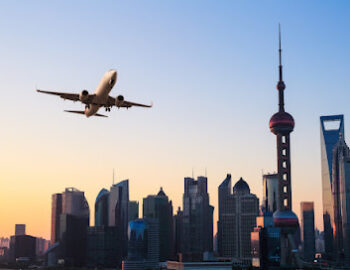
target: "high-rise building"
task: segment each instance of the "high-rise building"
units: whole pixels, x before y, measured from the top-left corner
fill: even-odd
[[[152,218],[158,221],[159,225],[159,249],[160,261],[165,261],[173,259],[173,222],[173,212],[172,201],[169,201],[168,196],[164,192],[161,187],[157,195],[150,195],[143,199],[143,218]]]
[[[278,174],[266,174],[264,175],[263,176],[263,203],[262,207],[264,212],[269,212],[273,213],[273,212],[277,211],[278,207],[279,200],[278,199]]]
[[[229,173],[225,180],[220,185],[218,189],[219,195],[219,209],[218,232],[218,247],[220,256],[231,258],[240,258],[244,260],[250,261],[251,257],[251,240],[250,242],[251,233],[256,225],[256,220],[259,210],[259,201],[256,195],[250,193],[249,185],[241,178],[236,183],[231,192],[231,176]]]
[[[94,227],[89,227],[87,233],[87,266],[90,268],[102,267],[105,268],[115,268],[120,263],[120,259],[115,255],[118,254],[118,247],[119,241],[118,237],[117,228],[115,227],[99,226]]]
[[[31,260],[34,260],[36,256],[36,238],[32,236],[28,235],[14,235],[16,236],[11,236],[10,241],[10,259],[13,263],[14,262],[19,258],[27,258]]]
[[[26,234],[26,225],[24,224],[16,224],[15,227],[15,236],[24,235]]]
[[[314,203],[312,202],[301,202],[300,206],[301,212],[301,227],[300,225],[301,231],[301,237],[303,254],[304,260],[309,261],[313,261],[313,260],[315,256],[315,240],[314,217]]]
[[[109,226],[116,227],[119,235],[117,239],[120,239],[120,248],[116,256],[121,259],[126,258],[127,254],[127,248],[128,242],[127,238],[128,224],[129,192],[129,180],[124,180],[112,186],[110,191],[109,198]]]
[[[51,221],[51,245],[52,245],[60,240],[59,239],[60,231],[59,232],[60,223],[59,218],[62,213],[62,193],[52,194],[52,202]]]
[[[294,128],[294,120],[292,116],[284,110],[284,96],[285,84],[282,77],[282,60],[281,39],[281,35],[279,30],[279,79],[277,86],[279,101],[279,111],[272,116],[270,120],[269,125],[271,132],[276,135],[277,145],[277,163],[278,185],[278,209],[273,214],[275,226],[281,227],[281,234],[280,238],[281,242],[281,256],[280,266],[293,265],[292,260],[298,257],[293,255],[294,243],[292,236],[295,232],[297,227],[299,226],[298,219],[292,209],[291,171],[290,148],[290,134]],[[294,262],[301,267],[301,263],[298,259]]]
[[[336,260],[343,261],[347,264],[350,264],[350,148],[347,146],[341,132],[339,140],[333,149],[332,172],[332,191],[333,197],[334,219],[334,226],[333,230],[334,234],[334,252]]]
[[[95,226],[108,226],[108,222],[109,198],[109,194],[108,190],[104,189],[102,189],[99,193],[96,199],[95,204]]]
[[[183,212],[179,206],[176,214],[173,219],[174,221],[174,251],[176,255],[178,255],[182,253],[182,246],[183,228]]]
[[[207,177],[198,177],[197,181],[192,178],[186,177],[184,180],[183,209],[183,225],[182,229],[183,233],[181,242],[182,258],[185,261],[199,261],[203,260],[203,252],[213,252],[213,215],[214,207],[209,204],[209,195],[207,191]]]
[[[333,183],[332,178],[333,154],[332,152],[334,147],[339,140],[339,135],[341,132],[344,136],[344,115],[331,115],[327,116],[320,116],[321,154],[321,165],[322,187],[323,213],[324,231],[325,253],[332,258],[333,254],[333,249],[334,239],[333,235],[334,213],[333,202],[332,189]]]
[[[123,270],[138,270],[155,269],[159,269],[159,222],[155,219],[151,219],[148,218],[144,219],[140,219],[129,222],[128,237],[128,255],[127,259],[123,261]]]
[[[129,222],[134,220],[139,219],[139,202],[137,201],[129,201],[128,210],[128,220]]]
[[[52,228],[51,243],[57,243],[59,247],[55,249],[64,260],[65,265],[70,266],[82,266],[85,264],[86,254],[86,231],[89,225],[89,217],[90,215],[89,206],[85,197],[84,192],[78,190],[74,188],[66,188],[62,194],[54,194],[52,197],[52,221],[51,219]],[[56,253],[55,257],[57,257]]]

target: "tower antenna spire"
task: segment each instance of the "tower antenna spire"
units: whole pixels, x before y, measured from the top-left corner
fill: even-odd
[[[279,81],[283,81],[282,70],[282,55],[281,40],[281,27],[279,23]]]

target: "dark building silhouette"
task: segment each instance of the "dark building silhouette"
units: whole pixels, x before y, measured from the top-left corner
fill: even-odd
[[[87,229],[89,226],[89,217],[90,213],[88,204],[83,192],[73,188],[66,188],[62,194],[54,194],[52,197],[52,237],[51,242],[57,243],[53,248],[48,250],[47,258],[55,258],[55,260],[50,260],[50,265],[56,265],[58,259],[63,259],[66,266],[84,266],[86,262]]]
[[[109,194],[108,190],[104,189],[102,189],[99,193],[96,199],[95,204],[95,226],[108,226],[108,219],[109,199]]]
[[[182,245],[183,227],[183,212],[179,206],[176,215],[175,214],[173,219],[174,223],[174,251],[176,256],[182,253],[182,248],[181,250]],[[177,258],[177,259],[181,261],[180,258]]]
[[[182,239],[181,244],[182,259],[185,261],[199,261],[203,260],[203,252],[213,252],[213,215],[214,207],[209,204],[209,195],[207,191],[207,177],[198,177],[197,182],[195,179],[186,177],[184,180],[183,211]]]
[[[300,206],[301,212],[301,227],[300,225],[301,233],[301,238],[303,254],[304,260],[312,262],[314,260],[315,254],[315,240],[314,217],[314,203],[312,202],[301,202]]]
[[[24,224],[16,224],[15,227],[15,233],[16,237],[18,235],[25,235],[26,233],[26,225]]]
[[[173,212],[172,201],[169,201],[168,196],[164,192],[161,187],[157,195],[150,195],[143,199],[143,218],[152,218],[158,221],[159,225],[159,249],[160,261],[165,261],[169,260],[173,258],[174,249],[173,236]]]
[[[35,260],[36,254],[36,238],[32,236],[28,235],[14,235],[16,236],[11,236],[10,241],[10,259],[13,263],[14,262],[19,258],[27,258],[32,261]]]
[[[159,222],[155,219],[145,218],[147,219],[140,219],[129,222],[128,239],[128,255],[127,259],[123,261],[123,270],[138,270],[159,269]]]
[[[51,245],[59,241],[60,232],[59,229],[60,225],[60,221],[59,218],[62,213],[62,193],[52,194],[52,202],[51,221]]]
[[[235,185],[232,193],[231,176],[229,173],[225,180],[220,185],[218,189],[219,195],[219,209],[218,232],[218,249],[220,256],[231,258],[240,258],[249,261],[251,260],[251,243],[250,241],[251,233],[256,225],[256,220],[259,210],[259,202],[257,196],[250,193],[249,185],[241,178]]]
[[[128,222],[138,219],[139,219],[139,205],[138,201],[129,201],[128,208]]]
[[[333,232],[335,228],[333,228],[334,220],[334,207],[333,205],[334,201],[332,193],[333,181],[333,175],[332,177],[333,170],[333,149],[336,144],[339,140],[339,135],[341,132],[344,136],[344,115],[331,115],[327,116],[320,116],[321,154],[321,165],[322,187],[323,214],[324,230],[325,253],[330,258],[334,258],[334,239]]]
[[[118,239],[117,227],[96,226],[94,227],[89,227],[87,233],[87,267],[93,267],[114,268],[117,266],[120,259],[115,255],[118,254],[118,246],[120,239]]]
[[[120,239],[118,250],[118,254],[116,255],[119,259],[121,264],[123,258],[126,258],[127,254],[128,246],[128,240],[127,236],[128,228],[128,222],[129,214],[128,216],[129,200],[129,180],[125,180],[113,185],[112,186],[109,195],[109,227],[117,227],[117,233],[120,235],[116,236]]]

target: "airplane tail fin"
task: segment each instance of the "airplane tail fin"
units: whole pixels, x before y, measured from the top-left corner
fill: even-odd
[[[67,110],[63,110],[66,112],[72,113],[81,114],[85,115],[85,112],[83,111]],[[97,114],[92,115],[94,116],[101,117],[108,117],[108,116],[96,113]]]

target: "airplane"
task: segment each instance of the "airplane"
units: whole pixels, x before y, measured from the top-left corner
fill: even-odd
[[[153,104],[149,105],[141,104],[133,102],[126,101],[122,95],[119,95],[115,98],[109,95],[117,80],[117,74],[116,70],[111,69],[105,73],[93,94],[89,94],[88,90],[82,90],[81,94],[77,93],[71,93],[55,92],[37,89],[37,92],[59,96],[65,100],[79,101],[85,105],[85,111],[66,110],[64,111],[70,113],[83,114],[87,117],[93,116],[104,117],[109,117],[102,114],[97,113],[101,107],[105,107],[105,111],[110,111],[111,107],[115,106],[119,109],[120,108],[129,108],[135,106],[150,108],[154,105]]]

